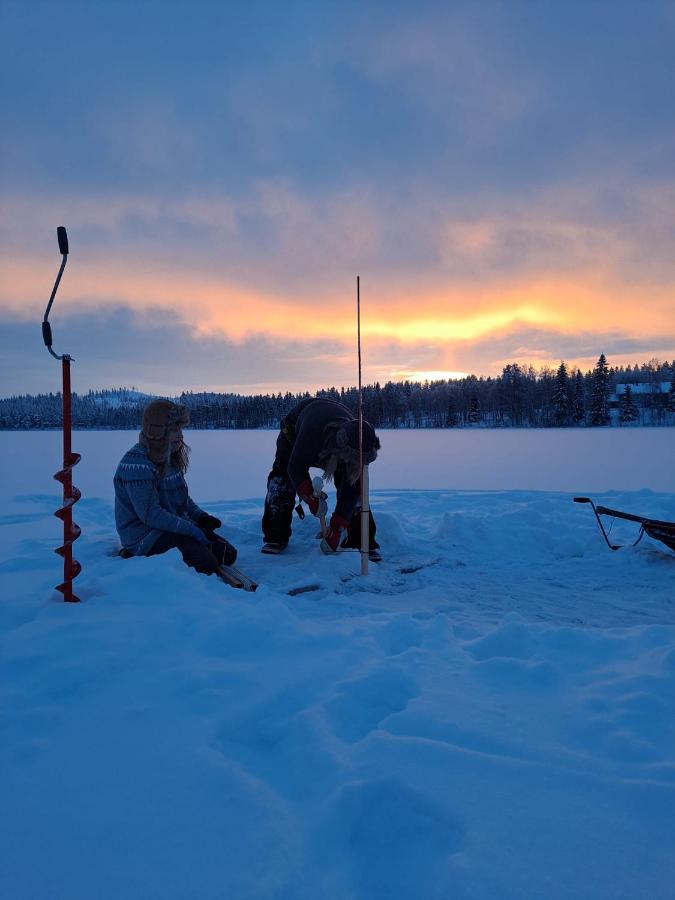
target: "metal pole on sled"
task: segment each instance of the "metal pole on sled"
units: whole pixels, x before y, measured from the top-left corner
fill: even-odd
[[[358,420],[359,454],[361,521],[361,545],[360,549],[361,565],[361,575],[365,577],[368,573],[369,553],[369,479],[368,466],[363,464],[363,421],[361,333],[360,296],[360,276],[357,275],[357,333],[358,355]]]
[[[62,363],[63,444],[63,466],[53,477],[63,485],[63,505],[54,513],[63,523],[63,544],[54,551],[63,558],[63,582],[57,586],[67,602],[79,602],[79,598],[73,593],[72,581],[82,570],[80,563],[73,558],[72,545],[80,536],[82,530],[72,519],[72,507],[81,498],[81,492],[72,484],[72,469],[80,460],[80,455],[72,452],[72,401],[70,371],[71,357],[67,354],[57,355],[52,348],[52,332],[48,317],[66,265],[69,249],[66,228],[59,225],[57,232],[59,250],[62,255],[62,262],[45,313],[42,325],[42,334],[45,345],[51,355]]]

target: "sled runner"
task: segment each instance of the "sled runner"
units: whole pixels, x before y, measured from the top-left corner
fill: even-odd
[[[606,516],[640,523],[640,531],[632,546],[638,545],[645,533],[650,537],[663,543],[675,552],[675,523],[662,521],[619,511],[595,504],[589,497],[574,497],[574,503],[590,503],[605,541],[611,550],[618,550],[622,545],[611,543],[600,516]]]

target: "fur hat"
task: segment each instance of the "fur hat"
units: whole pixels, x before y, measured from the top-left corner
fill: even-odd
[[[359,453],[359,433],[358,420],[354,419],[346,422],[342,421],[328,424],[324,430],[324,445],[319,457],[320,463],[324,469],[325,476],[329,481],[333,476],[338,465],[342,463],[346,470],[348,480],[352,483],[356,483],[360,476]],[[380,442],[371,424],[364,419],[362,432],[363,444],[363,462],[366,466],[374,461],[380,448]]]
[[[347,422],[337,430],[335,439],[338,451],[359,451],[359,421],[355,419]],[[372,425],[364,419],[363,421],[362,434],[363,462],[368,465],[375,460],[380,446],[380,442]]]
[[[142,445],[146,447],[151,460],[158,465],[164,465],[169,459],[171,452],[170,432],[175,428],[189,424],[189,412],[186,406],[174,403],[164,399],[159,399],[151,402],[144,410],[142,420],[142,428],[139,440]]]

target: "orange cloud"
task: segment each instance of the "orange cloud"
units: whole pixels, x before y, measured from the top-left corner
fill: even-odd
[[[622,329],[626,308],[635,312],[629,323],[632,337],[666,333],[673,327],[673,292],[665,286],[625,286],[620,289],[605,283],[580,283],[572,278],[542,280],[524,280],[505,286],[452,285],[445,289],[428,285],[417,290],[370,283],[362,293],[363,337],[409,343],[455,344],[474,341],[525,326],[572,334],[580,331],[600,334]],[[344,292],[313,297],[263,293],[212,278],[206,278],[179,271],[156,270],[118,261],[81,260],[64,274],[56,311],[102,310],[123,305],[140,314],[158,315],[163,308],[173,310],[197,335],[221,334],[237,341],[256,334],[304,338],[332,336],[349,340],[354,334],[355,301],[353,284],[344,284]],[[55,273],[55,266],[24,260],[5,264],[2,284],[11,285],[2,302],[3,308],[20,318],[41,316]]]
[[[585,366],[591,358],[569,359],[575,344],[603,350],[608,338],[642,339],[652,355],[675,356],[670,336],[675,318],[675,271],[665,239],[672,229],[672,189],[644,189],[627,194],[625,221],[599,213],[594,192],[580,185],[514,201],[496,199],[482,210],[448,212],[442,199],[417,194],[404,209],[369,192],[356,190],[317,198],[304,195],[285,183],[262,183],[242,200],[225,196],[156,198],[140,196],[34,199],[16,196],[3,205],[5,259],[0,258],[0,308],[15,316],[40,321],[59,262],[52,229],[55,221],[75,222],[73,254],[58,297],[55,314],[126,307],[143,317],[157,318],[169,311],[199,337],[219,335],[238,341],[261,335],[286,341],[331,340],[336,355],[352,353],[355,327],[355,273],[362,272],[363,330],[371,361],[378,355],[377,377],[404,377],[401,373],[498,371],[507,360],[536,365],[556,364],[561,356]],[[623,361],[636,361],[629,349]]]

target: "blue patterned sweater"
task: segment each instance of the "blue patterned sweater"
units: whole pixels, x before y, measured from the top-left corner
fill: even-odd
[[[158,467],[150,460],[146,448],[139,443],[130,449],[121,460],[114,477],[116,526],[123,548],[137,556],[147,555],[162,532],[169,532],[192,537],[204,544],[209,542],[196,522],[205,513],[190,499],[185,479],[181,471],[169,464],[161,477]]]

